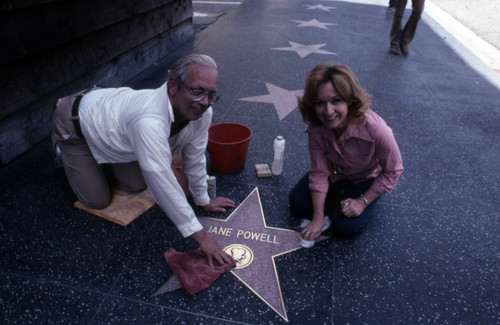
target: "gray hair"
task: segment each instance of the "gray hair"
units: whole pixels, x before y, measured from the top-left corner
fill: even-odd
[[[182,82],[186,80],[187,76],[187,69],[189,65],[194,64],[198,64],[205,67],[216,70],[217,72],[217,64],[210,56],[202,54],[191,54],[177,60],[174,65],[170,73],[170,77],[172,77]]]

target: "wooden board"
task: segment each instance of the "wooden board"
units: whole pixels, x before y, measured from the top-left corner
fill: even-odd
[[[74,205],[78,208],[110,221],[118,224],[122,226],[126,226],[148,210],[156,203],[148,189],[142,192],[134,194],[121,191],[114,191],[113,194],[112,203],[107,208],[100,210],[91,209],[81,202],[77,200]]]

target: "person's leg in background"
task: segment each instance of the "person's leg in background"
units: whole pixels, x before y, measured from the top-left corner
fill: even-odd
[[[401,54],[400,53],[400,48],[403,34],[402,21],[405,9],[407,4],[407,0],[397,0],[393,21],[390,33],[390,53],[397,55]]]
[[[387,12],[390,13],[394,13],[395,11],[396,0],[389,0],[389,5],[387,9]]]
[[[425,0],[412,0],[412,12],[402,32],[402,35],[400,47],[403,54],[409,54],[408,46],[413,39],[417,28],[418,23],[421,17],[422,13],[424,9]]]

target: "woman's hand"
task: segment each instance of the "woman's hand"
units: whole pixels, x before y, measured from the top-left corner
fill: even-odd
[[[306,240],[311,241],[317,238],[321,233],[321,232],[323,225],[323,218],[317,220],[313,219],[310,223],[308,223],[301,233],[302,238]]]
[[[350,198],[347,199],[341,202],[341,212],[347,217],[356,217],[362,214],[362,213],[366,207],[366,205],[363,199],[361,198],[354,199]]]
[[[223,208],[227,207],[232,208],[236,205],[235,204],[232,200],[222,197],[215,197],[217,198],[212,198],[210,199],[210,203],[204,206],[203,207],[204,210],[208,212],[223,212],[227,211]]]

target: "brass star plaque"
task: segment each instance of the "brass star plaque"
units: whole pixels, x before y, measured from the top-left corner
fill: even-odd
[[[237,260],[237,265],[230,271],[234,275],[271,308],[283,318],[288,321],[282,295],[274,258],[301,248],[300,243],[300,233],[294,230],[271,227],[266,225],[259,194],[258,188],[255,188],[231,215],[226,219],[219,219],[202,217],[198,218],[204,227],[219,243],[227,253]],[[171,277],[157,293],[157,295],[175,288],[171,285],[175,281]],[[325,240],[327,236],[321,236],[317,241]]]

